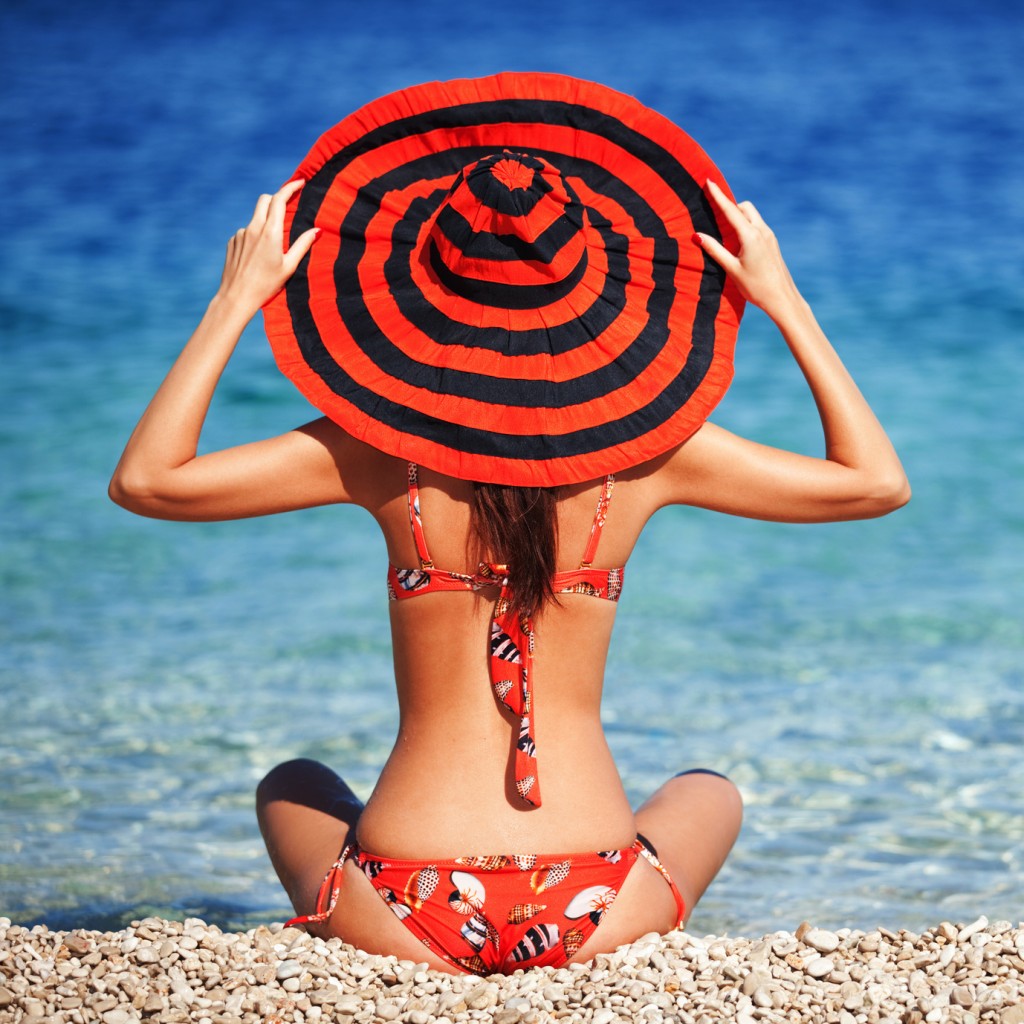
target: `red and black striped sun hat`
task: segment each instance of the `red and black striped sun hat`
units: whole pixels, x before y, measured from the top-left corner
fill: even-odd
[[[696,229],[720,240],[729,228],[717,221],[703,187],[710,177],[725,188],[723,177],[700,147],[675,124],[628,96],[597,84],[553,74],[507,73],[487,78],[426,84],[392,93],[362,107],[323,135],[294,174],[308,182],[289,205],[285,231],[290,240],[315,225],[323,231],[299,270],[265,309],[265,325],[279,367],[316,407],[354,436],[390,454],[466,480],[526,486],[551,486],[587,480],[646,461],[682,442],[702,424],[732,381],[732,354],[744,302],[721,270],[691,239]]]

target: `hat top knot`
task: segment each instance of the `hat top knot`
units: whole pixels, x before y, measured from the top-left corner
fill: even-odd
[[[510,191],[518,189],[528,189],[533,181],[533,173],[516,155],[511,153],[491,165],[490,169],[495,178],[500,182]]]
[[[587,264],[588,221],[583,207],[558,169],[539,157],[506,149],[479,159],[459,173],[438,211],[430,232],[429,261],[439,282],[451,291],[483,304],[519,308],[544,305],[563,295],[578,282]],[[536,291],[554,285],[555,291]]]

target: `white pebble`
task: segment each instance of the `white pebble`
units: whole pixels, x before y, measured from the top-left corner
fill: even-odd
[[[988,919],[985,915],[981,915],[975,921],[961,929],[957,936],[957,942],[962,943],[969,939],[971,936],[987,927],[988,923]]]
[[[816,957],[804,964],[804,972],[810,976],[816,978],[822,978],[829,974],[834,968],[834,963],[832,959],[825,957]]]
[[[806,944],[824,955],[833,952],[840,946],[840,939],[835,933],[822,929],[812,928],[805,933],[802,940]]]
[[[280,982],[299,976],[304,972],[305,966],[300,962],[293,960],[283,960],[279,964],[276,970],[276,979]]]
[[[116,1008],[106,1012],[101,1016],[105,1024],[126,1024],[137,1019],[127,1011],[121,1008]]]

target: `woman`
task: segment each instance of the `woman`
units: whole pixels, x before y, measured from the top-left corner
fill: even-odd
[[[697,183],[687,206],[700,230],[680,240],[668,278],[660,278],[658,254],[645,266],[642,232],[618,248],[616,239],[647,214],[603,218],[595,187],[551,167],[552,128],[543,125],[544,158],[518,154],[479,139],[408,237],[408,273],[453,302],[449,325],[468,301],[525,317],[519,289],[542,293],[545,316],[597,265],[611,269],[624,246],[630,261],[620,304],[634,319],[677,285],[687,260],[697,269],[687,329],[712,291],[719,345],[683,404],[698,420],[681,423],[675,408],[657,430],[637,429],[656,449],[615,441],[595,454],[516,461],[515,445],[487,463],[469,443],[457,455],[460,474],[433,439],[392,442],[393,424],[374,433],[350,412],[363,398],[320,396],[315,385],[299,385],[332,415],[268,440],[197,456],[198,437],[217,381],[247,323],[265,303],[272,340],[286,316],[290,338],[341,309],[338,333],[389,334],[387,304],[410,308],[392,274],[387,297],[372,300],[374,267],[391,274],[394,251],[373,261],[373,224],[389,207],[382,199],[361,219],[354,214],[366,188],[351,186],[352,205],[338,212],[323,176],[339,151],[360,168],[376,126],[365,113],[345,129],[345,146],[314,147],[315,220],[341,224],[335,239],[321,239],[322,225],[303,221],[303,179],[259,199],[251,223],[231,239],[219,292],[133,433],[111,483],[111,498],[136,513],[170,519],[222,520],[334,503],[358,503],[376,518],[388,548],[391,625],[401,721],[396,743],[367,806],[328,768],[306,760],[284,763],[267,776],[256,795],[259,820],[272,861],[302,922],[316,933],[446,970],[480,973],[584,960],[651,931],[663,932],[683,923],[722,864],[740,828],[741,803],[734,785],[716,773],[694,769],[671,779],[633,813],[602,733],[599,711],[606,656],[625,564],[647,520],[660,508],[676,503],[775,521],[820,522],[881,516],[909,500],[908,482],[886,435],[793,284],[773,235],[751,203],[734,204],[707,158],[681,147],[680,132],[609,90],[573,85],[572,103],[614,101],[625,150],[641,129]],[[753,301],[776,323],[806,379],[821,415],[826,457],[812,458],[752,443],[703,420],[729,381],[715,361],[731,354],[723,315]],[[566,81],[549,76],[501,76],[476,83],[463,107],[478,117],[480,97],[542,98],[546,112],[564,107]],[[366,108],[390,131],[427,94],[413,91]],[[447,157],[455,137],[434,138],[453,107],[446,97],[443,117],[416,131]],[[527,486],[513,476],[553,472],[556,486]],[[604,120],[600,139],[579,166],[595,164],[611,136]],[[344,260],[357,252],[358,286],[346,291]],[[559,250],[539,254],[531,246],[557,233]],[[366,347],[358,336],[343,370],[362,359]],[[340,292],[318,308],[315,289],[336,286]],[[635,300],[626,293],[646,276],[653,283]],[[693,327],[692,350],[715,339]],[[302,349],[323,363],[319,337]],[[333,243],[328,262],[317,265],[317,247]],[[297,372],[277,345],[279,364],[295,379]],[[387,236],[396,247],[402,232],[392,225]],[[366,181],[387,178],[376,166]]]

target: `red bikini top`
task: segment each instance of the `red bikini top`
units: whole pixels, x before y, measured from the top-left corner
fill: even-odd
[[[501,586],[492,617],[490,671],[492,684],[499,699],[520,720],[514,767],[516,790],[524,801],[533,806],[541,806],[535,744],[532,725],[533,701],[531,678],[535,640],[533,622],[529,617],[517,617],[508,612],[507,566],[482,562],[475,573],[467,574],[440,569],[434,566],[427,548],[420,511],[416,463],[409,463],[408,502],[410,521],[420,563],[419,569],[399,569],[392,565],[388,569],[388,594],[390,600],[402,600],[432,592],[477,590],[491,586]],[[555,573],[552,590],[557,594],[572,593],[617,601],[621,592],[624,569],[595,569],[591,567],[606,518],[614,481],[610,473],[604,482],[587,546],[579,568]]]

